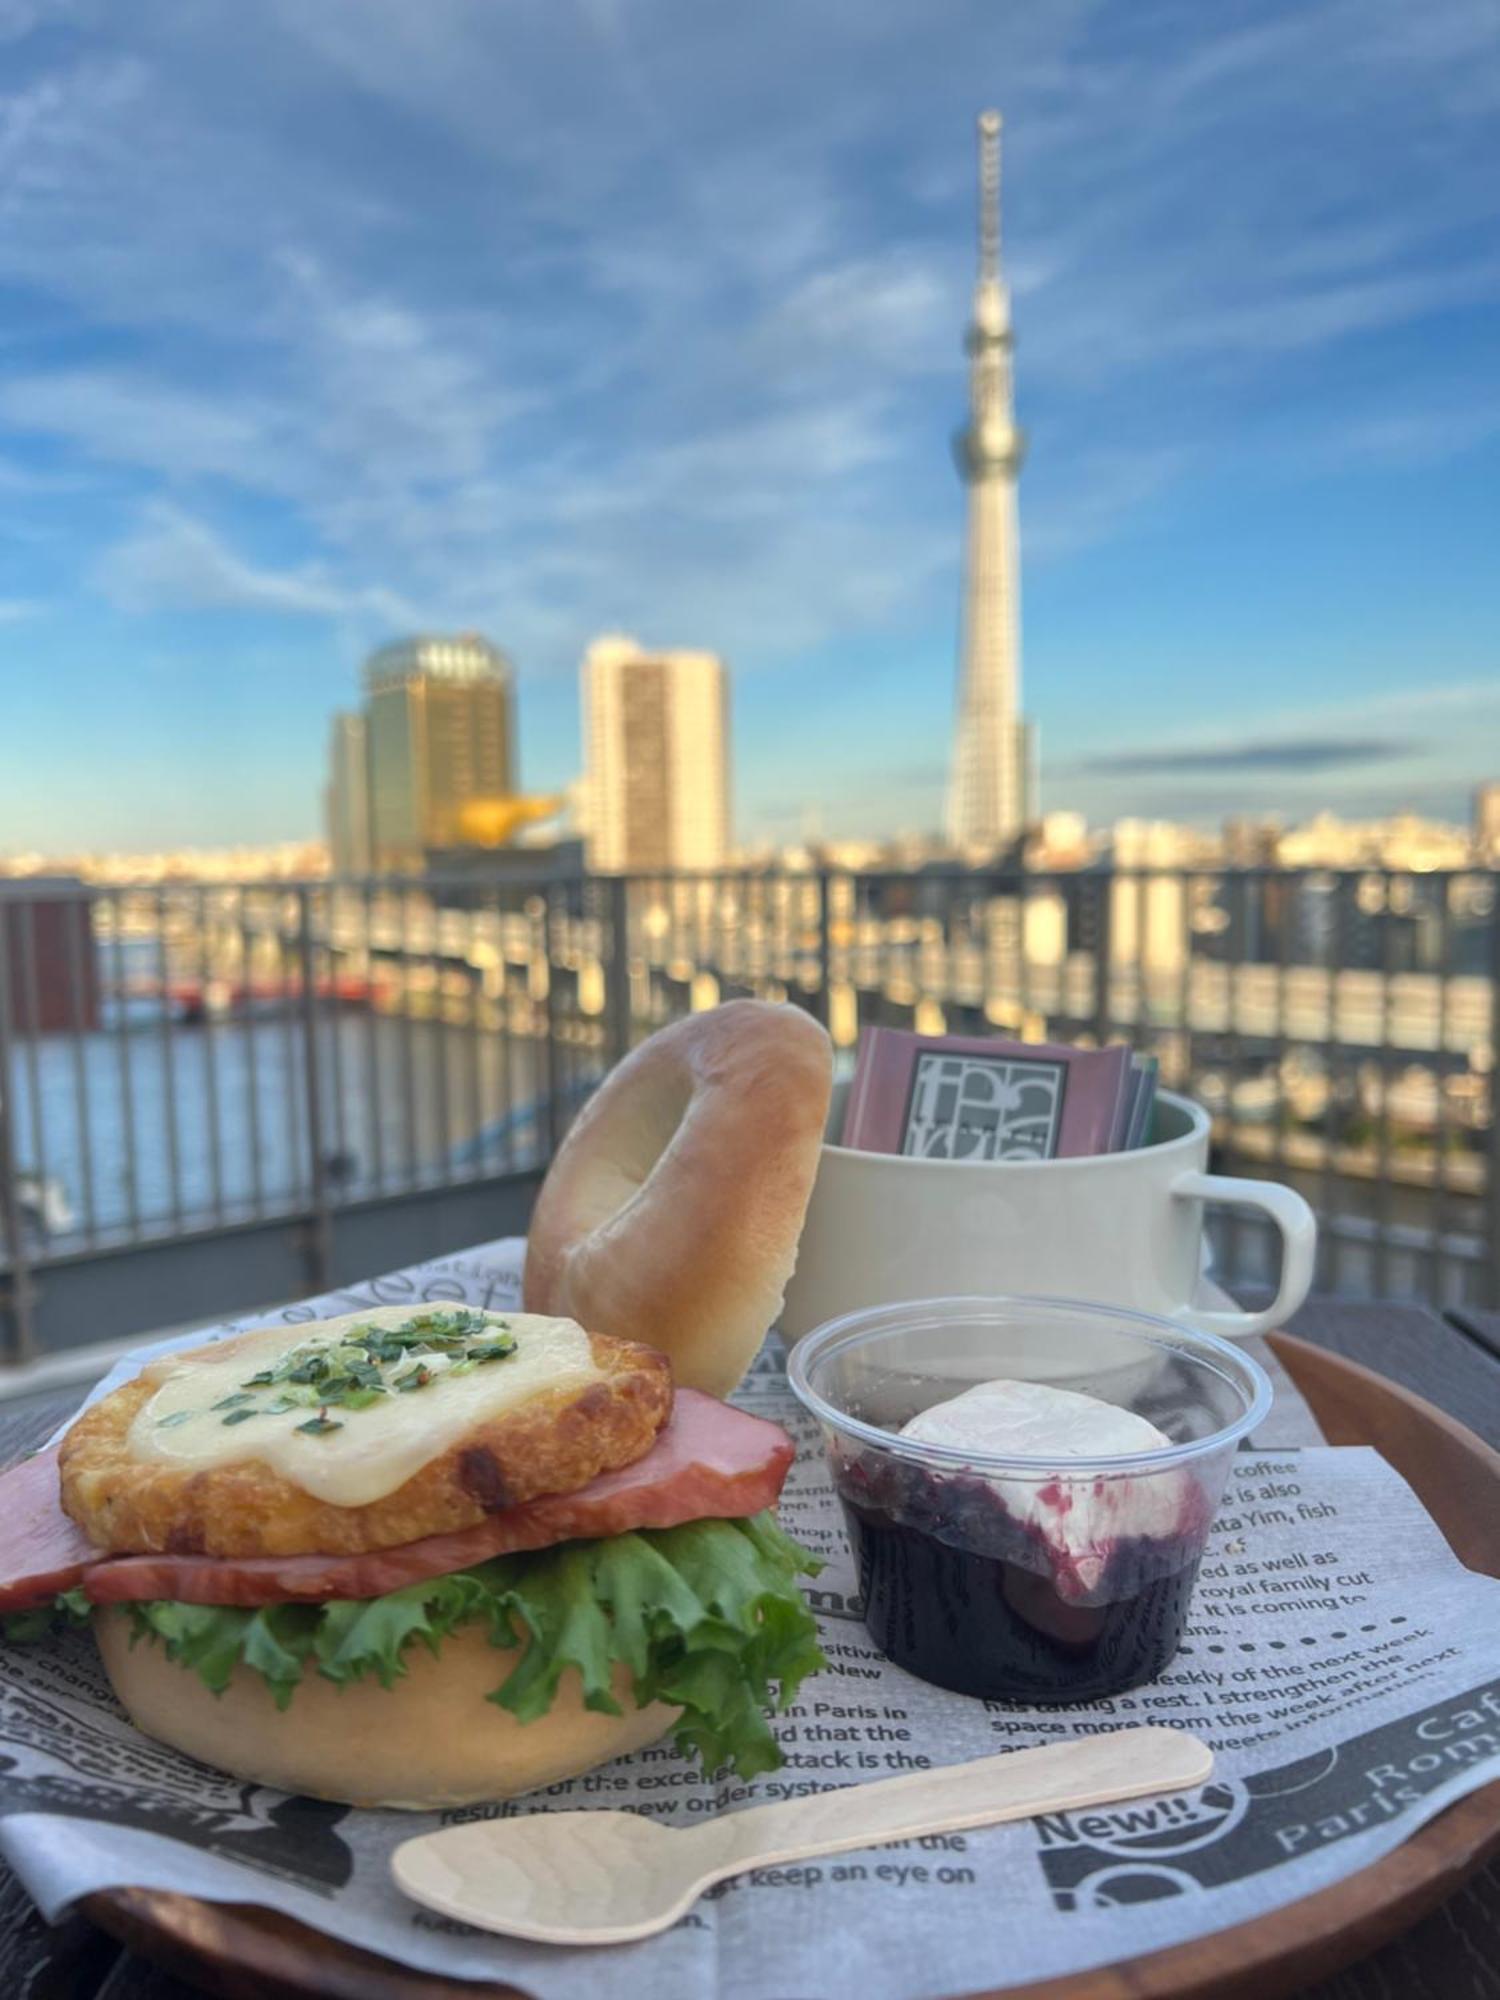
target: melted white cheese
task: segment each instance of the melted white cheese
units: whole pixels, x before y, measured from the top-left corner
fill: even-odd
[[[339,1506],[356,1507],[384,1498],[477,1426],[503,1417],[544,1391],[580,1389],[599,1376],[586,1333],[575,1321],[518,1313],[488,1313],[475,1343],[509,1332],[517,1342],[516,1352],[454,1376],[451,1357],[439,1353],[411,1357],[432,1370],[426,1386],[407,1393],[386,1393],[362,1409],[330,1404],[326,1416],[340,1427],[312,1436],[297,1427],[318,1416],[317,1403],[270,1415],[264,1407],[278,1398],[278,1386],[246,1389],[251,1376],[274,1367],[292,1351],[335,1346],[357,1327],[393,1328],[408,1324],[420,1307],[380,1307],[339,1318],[278,1327],[234,1339],[224,1357],[161,1363],[150,1373],[161,1384],[137,1414],[128,1433],[131,1456],[194,1470],[254,1460],[262,1462],[315,1498]],[[212,1407],[232,1396],[241,1398],[232,1408],[255,1408],[254,1417],[226,1425],[230,1409]],[[386,1370],[386,1381],[411,1364],[404,1362]]]

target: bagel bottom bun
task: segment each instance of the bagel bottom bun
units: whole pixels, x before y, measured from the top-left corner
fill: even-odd
[[[525,1724],[485,1697],[501,1684],[514,1660],[491,1645],[481,1624],[461,1627],[444,1640],[436,1656],[415,1645],[406,1654],[407,1673],[388,1689],[372,1679],[341,1686],[308,1672],[285,1710],[278,1710],[263,1678],[240,1665],[220,1696],[153,1642],[132,1643],[129,1612],[109,1608],[96,1611],[92,1627],[109,1677],[132,1722],[148,1736],[237,1777],[297,1794],[353,1805],[433,1809],[504,1799],[565,1780],[657,1740],[676,1723],[680,1710],[660,1703],[636,1709],[626,1669],[616,1666],[612,1690],[624,1713],[615,1717],[584,1709],[575,1669],[567,1671],[548,1714]]]

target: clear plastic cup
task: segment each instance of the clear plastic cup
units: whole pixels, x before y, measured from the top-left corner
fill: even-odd
[[[1096,1701],[1157,1677],[1178,1649],[1201,1556],[1237,1442],[1265,1418],[1273,1393],[1266,1373],[1248,1354],[1222,1339],[1171,1321],[1097,1304],[1028,1297],[954,1297],[898,1303],[845,1315],[818,1328],[793,1349],[790,1386],[820,1425],[854,1553],[869,1634],[892,1662],[928,1681],[964,1694],[1027,1704]],[[1003,1378],[1038,1382],[1091,1395],[1147,1417],[1171,1442],[1165,1447],[1091,1457],[998,1455],[925,1443],[898,1434],[912,1417],[981,1383]]]

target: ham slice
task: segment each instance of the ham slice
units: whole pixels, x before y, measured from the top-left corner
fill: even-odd
[[[55,1446],[15,1465],[0,1480],[0,1615],[33,1606],[79,1584],[91,1564],[97,1564],[100,1554],[61,1509]]]
[[[794,1454],[792,1441],[780,1427],[690,1390],[678,1390],[670,1420],[649,1453],[628,1467],[603,1475],[578,1491],[499,1511],[478,1526],[366,1554],[225,1559],[198,1556],[146,1555],[100,1556],[61,1513],[54,1456],[24,1491],[30,1495],[27,1532],[13,1533],[12,1481],[43,1463],[36,1459],[5,1476],[0,1504],[0,1609],[37,1603],[81,1580],[91,1601],[103,1603],[159,1599],[248,1607],[283,1602],[373,1597],[501,1555],[646,1528],[664,1528],[703,1518],[739,1518],[775,1505]]]

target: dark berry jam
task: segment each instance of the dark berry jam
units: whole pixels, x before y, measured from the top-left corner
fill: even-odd
[[[1098,1604],[1069,1603],[1046,1575],[1014,1562],[953,1547],[920,1530],[846,1504],[845,1510],[871,1637],[893,1663],[934,1684],[968,1695],[1023,1703],[1086,1702],[1123,1691],[1160,1675],[1177,1650],[1198,1565],[1197,1552],[1182,1568],[1157,1576],[1131,1595]],[[1127,1563],[1135,1552],[1123,1542],[1118,1551]]]
[[[1153,1679],[1171,1662],[1182,1637],[1207,1523],[1189,1518],[1173,1536],[1118,1535],[1093,1558],[1087,1585],[1032,1521],[1016,1521],[987,1483],[964,1475],[939,1477],[888,1461],[845,1464],[838,1481],[871,1637],[893,1663],[934,1684],[968,1695],[1020,1703],[1074,1703],[1104,1698]]]

